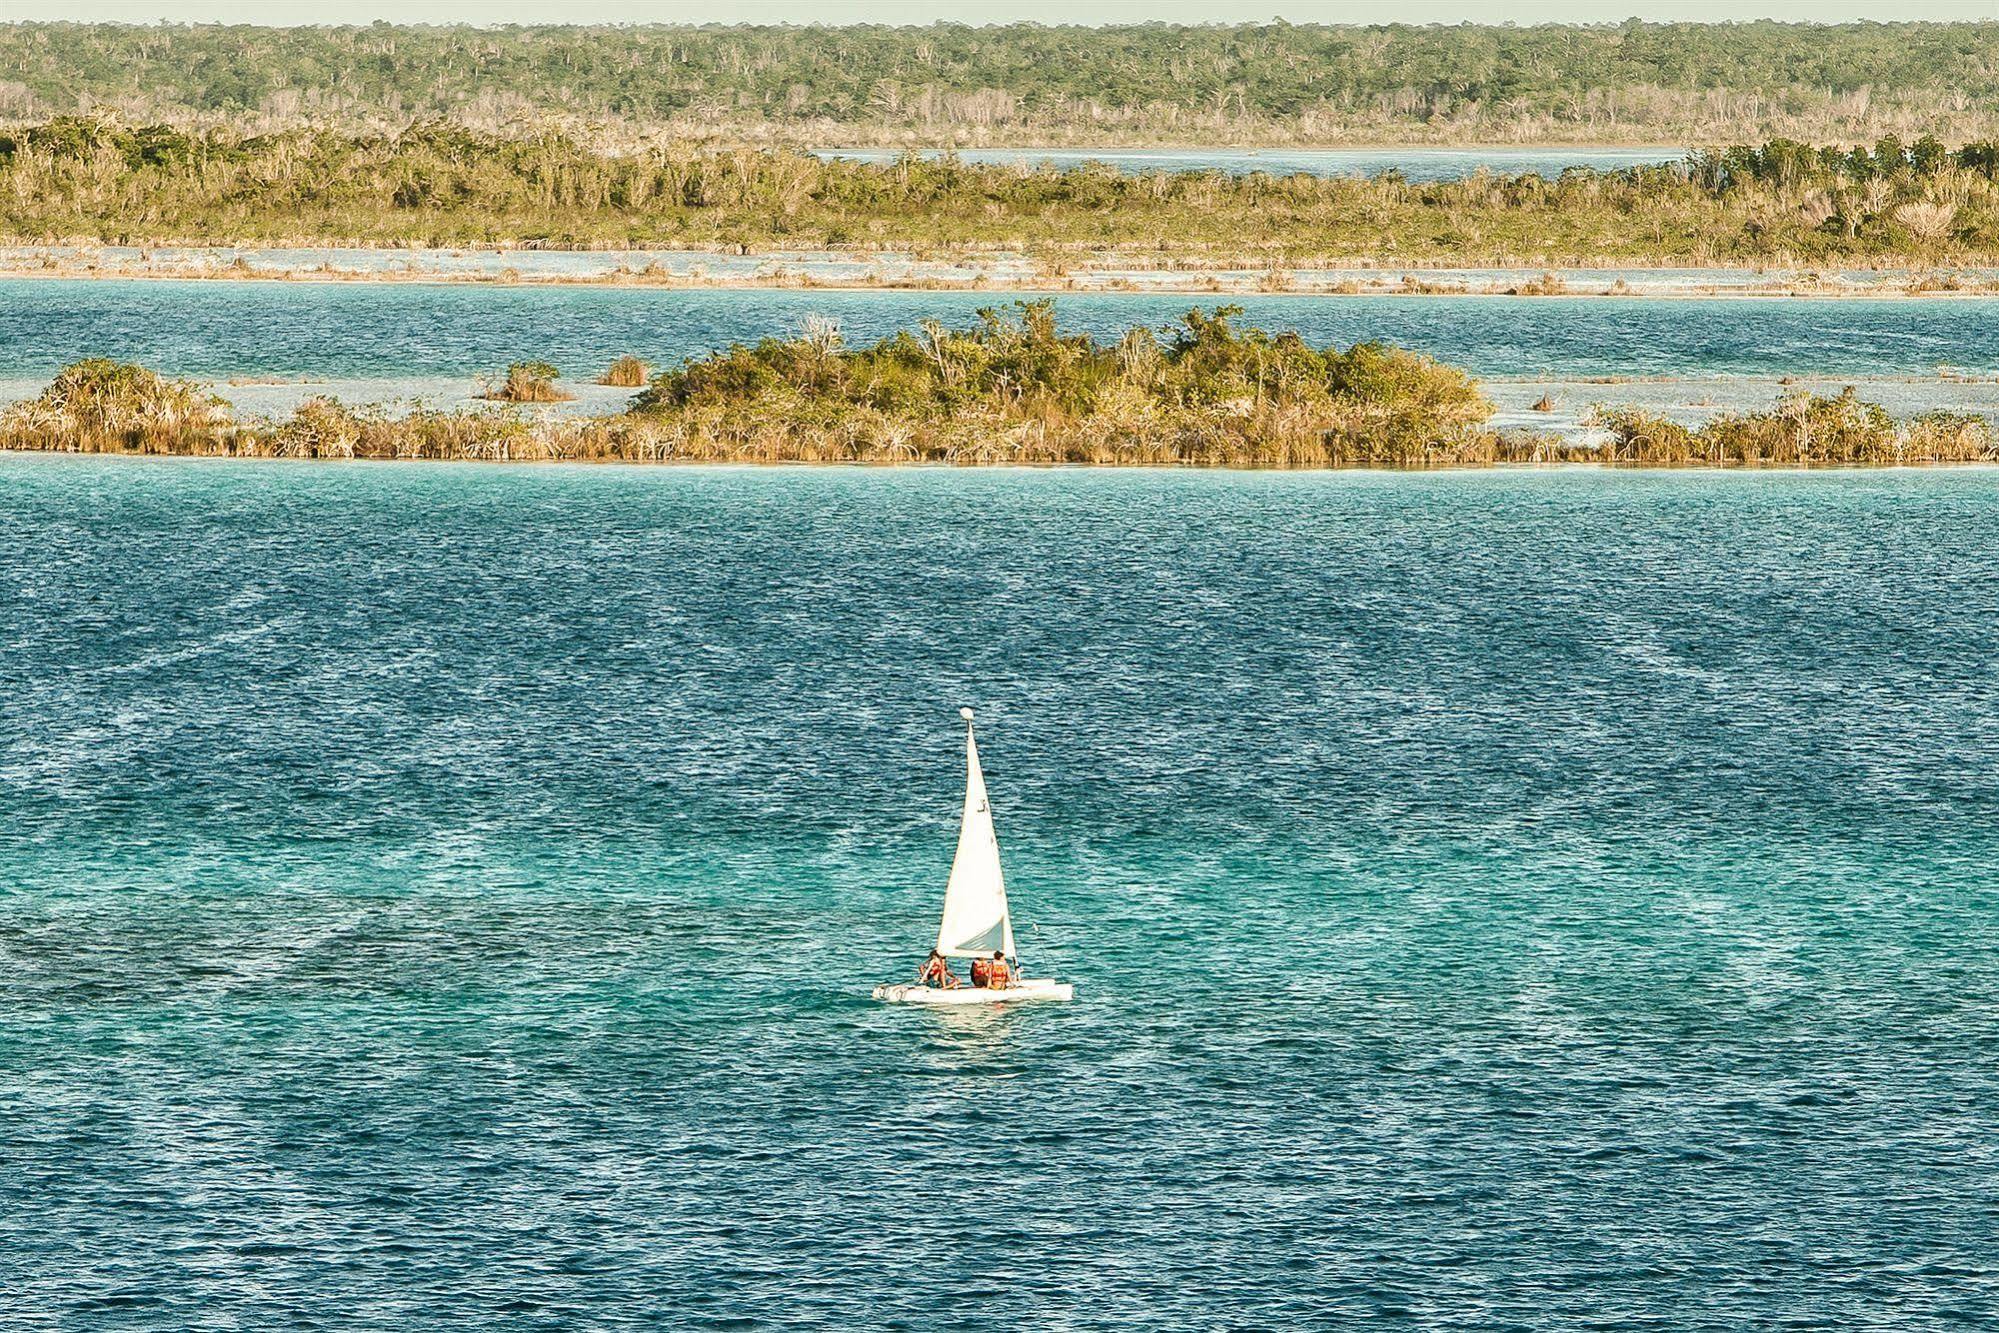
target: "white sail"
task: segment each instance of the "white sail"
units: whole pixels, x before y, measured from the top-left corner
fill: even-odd
[[[967,721],[967,787],[959,842],[947,886],[937,949],[948,958],[988,957],[997,949],[1010,959],[1016,954],[993,820],[971,726],[971,709],[962,709],[961,714]]]

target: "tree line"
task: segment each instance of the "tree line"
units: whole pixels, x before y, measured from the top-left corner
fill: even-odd
[[[22,121],[111,110],[128,118],[272,128],[308,124],[382,128],[441,118],[492,130],[590,126],[599,133],[667,131],[713,138],[947,143],[1233,141],[1334,143],[1359,137],[1425,141],[1639,139],[1687,142],[1782,135],[1828,141],[1871,140],[1885,133],[1999,136],[1999,23],[1710,24],[1630,22],[1614,25],[1473,26],[1327,25],[926,26],[290,27],[18,23],[0,26],[0,117]]]

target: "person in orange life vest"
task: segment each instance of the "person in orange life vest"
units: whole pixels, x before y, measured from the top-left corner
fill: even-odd
[[[944,989],[954,989],[960,985],[959,979],[950,971],[947,961],[941,953],[933,949],[920,971],[918,980],[921,985],[934,985]]]
[[[994,988],[1005,988],[1011,986],[1014,980],[1011,967],[1000,950],[995,950],[987,970],[987,986]]]
[[[970,965],[971,983],[974,987],[987,987],[990,983],[990,975],[991,965],[989,961],[983,958],[975,958]]]

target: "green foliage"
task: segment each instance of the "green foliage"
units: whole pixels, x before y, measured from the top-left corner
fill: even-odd
[[[554,119],[735,136],[772,129],[845,141],[868,136],[974,141],[1262,139],[1335,141],[1347,137],[1709,140],[1716,134],[1815,134],[1855,141],[1932,132],[1990,136],[1999,99],[1999,30],[1986,23],[1863,23],[1832,26],[1775,23],[1488,26],[1330,26],[1278,23],[1205,26],[794,26],[286,27],[20,23],[0,27],[0,87],[11,87],[16,116],[49,116],[108,102],[181,123],[232,118],[374,127],[448,117],[492,125]]]
[[[1723,415],[1695,429],[1635,409],[1600,410],[1595,422],[1609,437],[1604,447],[1606,462],[1641,466],[1845,466],[1956,462],[1990,462],[1999,456],[1990,424],[1982,417],[1945,413],[1930,413],[1898,427],[1883,407],[1860,399],[1851,386],[1834,396],[1786,394],[1771,411]]]
[[[1052,301],[1041,300],[982,310],[971,328],[950,330],[933,323],[862,348],[846,349],[829,326],[789,339],[765,338],[660,373],[633,402],[634,414],[699,424],[721,438],[746,440],[830,430],[895,441],[918,456],[948,458],[1021,433],[1039,438],[1057,461],[1085,461],[1120,441],[1145,441],[1161,461],[1224,461],[1281,465],[1374,463],[1408,466],[1458,457],[1478,440],[1491,407],[1464,373],[1409,352],[1370,343],[1344,349],[1313,349],[1297,336],[1234,327],[1238,309],[1192,310],[1170,330],[1133,329],[1114,344],[1059,330]]]
[[[254,137],[67,118],[23,129],[0,157],[0,242],[62,241],[91,236],[122,243],[636,246],[826,247],[1025,250],[1058,274],[1068,255],[1117,249],[1141,262],[1273,268],[1359,260],[1546,268],[1565,264],[1864,263],[1992,263],[1999,251],[1999,143],[1883,142],[1851,152],[1788,141],[1698,151],[1680,165],[1427,183],[1197,172],[1130,176],[1099,168],[1027,170],[912,158],[885,165],[824,161],[786,150],[705,151],[682,144],[603,152],[556,133],[520,138],[431,124],[384,136],[291,131]],[[1521,289],[1548,293],[1551,279]]]
[[[1599,409],[1605,444],[1485,430],[1490,407],[1462,371],[1378,343],[1315,351],[1289,336],[1234,329],[1230,311],[1193,312],[1172,330],[1133,329],[1113,344],[1060,333],[1045,302],[983,313],[974,329],[908,332],[862,349],[845,349],[830,326],[705,357],[658,376],[631,411],[609,417],[533,417],[507,409],[397,411],[309,397],[281,422],[239,421],[204,387],[105,359],[66,366],[42,395],[0,410],[0,448],[300,458],[1161,465],[1414,468],[1555,462],[1639,466],[1902,465],[1999,461],[1999,442],[1983,416],[1932,412],[1900,425],[1849,389],[1835,397],[1786,396],[1773,411],[1722,417],[1697,430],[1635,411]]]

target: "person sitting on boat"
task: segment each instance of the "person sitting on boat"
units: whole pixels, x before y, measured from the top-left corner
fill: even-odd
[[[973,987],[981,988],[986,987],[990,984],[990,962],[984,958],[973,958],[970,967],[971,983]]]
[[[918,981],[922,985],[934,985],[943,989],[954,989],[959,987],[960,981],[950,970],[948,962],[940,952],[933,949],[920,971]]]
[[[1003,988],[1010,987],[1014,980],[1011,967],[1001,950],[995,950],[987,969],[987,985],[992,988]]]

